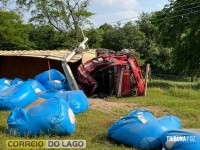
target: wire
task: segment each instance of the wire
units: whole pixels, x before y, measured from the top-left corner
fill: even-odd
[[[140,17],[138,16],[134,16],[136,17],[131,17],[129,18],[116,21],[110,22],[111,24],[114,23],[124,21],[134,19]]]
[[[183,9],[171,12],[162,14],[160,15],[156,15],[156,17],[164,16],[165,15],[172,14],[178,12],[185,11],[193,9],[198,8],[200,7],[200,4],[199,6],[191,7],[192,8]]]
[[[190,12],[177,15],[175,15],[171,17],[166,18],[158,19],[154,21],[151,21],[151,23],[153,23],[161,21],[168,19],[179,17],[185,15],[195,13],[200,12],[200,10],[192,12]],[[121,25],[127,24],[128,22],[124,22],[126,23],[121,23]],[[131,19],[129,22],[132,22]]]
[[[163,16],[174,13],[178,12],[185,11],[197,8],[200,8],[200,4],[199,6],[189,7],[191,8],[186,8],[179,10],[167,13],[155,16],[158,17]],[[107,22],[108,24],[112,24],[118,22],[129,20],[130,22],[132,19],[139,18],[139,16],[135,16],[133,17],[132,17],[120,20],[111,22]],[[197,3],[186,4],[188,5],[183,5],[178,7],[174,7],[174,8],[178,8],[188,6],[195,4],[196,4],[200,3],[200,2],[195,2]],[[99,27],[102,25],[96,25],[98,26],[93,26],[95,27]],[[121,25],[128,23],[126,22],[127,23],[122,23]]]
[[[184,13],[177,15],[176,15],[169,17],[165,18],[167,17],[160,18],[153,21],[150,22],[153,23],[154,23],[168,19],[179,17],[184,15],[193,14],[191,13],[196,13],[200,12],[200,10],[199,10],[197,11],[196,11]],[[135,18],[136,17],[130,17],[133,18],[131,19],[125,19],[130,21],[123,23],[120,24],[123,25],[129,23],[127,22],[131,22],[133,21],[131,20]],[[48,33],[43,35],[51,35],[55,33],[49,34]],[[94,27],[100,27],[101,25],[97,26]],[[36,35],[37,35],[37,33],[33,33]],[[198,7],[200,7],[199,5]],[[124,18],[123,20],[125,20]],[[39,32],[38,34],[40,34]]]
[[[124,21],[129,20],[135,19],[139,18],[139,16],[136,16],[132,17],[120,20],[111,22],[105,22],[109,24],[114,24],[115,23]],[[99,27],[103,24],[94,26],[95,27]]]
[[[163,18],[159,20],[152,21],[150,21],[154,23],[155,22],[162,21],[162,20],[174,18],[179,17],[181,16],[190,14],[200,12],[200,10],[192,12],[190,12],[182,14],[176,15],[171,17],[165,18]]]
[[[199,12],[200,10],[196,11],[184,13],[177,15],[176,15],[169,17],[165,18],[167,17],[165,17],[159,19],[154,20],[156,21],[151,21],[151,23],[153,23],[165,20],[165,19],[169,19],[179,17],[185,15]],[[121,23],[121,25],[127,24],[129,22],[124,22],[126,23]],[[189,10],[192,8],[188,9],[183,9],[185,10]],[[131,19],[128,21],[132,22]],[[199,5],[198,7],[200,7]],[[195,8],[197,8],[196,6]],[[169,12],[168,14],[170,14]]]
[[[196,11],[190,12],[179,14],[180,15],[176,15],[169,17],[165,18],[167,17],[165,17],[158,19],[154,20],[156,21],[151,21],[151,23],[154,23],[168,19],[179,17],[185,15],[189,14],[196,13],[200,12],[200,10]],[[128,23],[128,22],[132,22],[132,19],[129,19],[129,21],[124,23],[119,24],[122,25],[124,25]],[[94,27],[100,27],[101,25],[97,26]],[[44,34],[47,35],[52,35],[50,34]],[[127,18],[126,20],[128,20]],[[38,34],[40,34],[39,32]],[[199,7],[200,7],[200,6],[199,5]],[[125,20],[125,19],[124,18],[124,20]],[[118,20],[118,22],[119,22],[119,21]],[[36,35],[37,35],[37,34],[36,33]]]
[[[192,5],[195,4],[199,4],[200,2],[196,2],[194,3],[188,4],[175,7],[173,6],[168,8],[179,8]]]

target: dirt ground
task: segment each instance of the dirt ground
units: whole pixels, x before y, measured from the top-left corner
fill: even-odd
[[[147,110],[151,112],[156,116],[160,117],[165,114],[166,114],[166,111],[161,109],[157,107],[149,106],[142,107],[135,103],[131,103],[115,102],[107,101],[103,99],[95,98],[96,99],[92,98],[89,98],[90,109],[95,109],[100,110],[100,111],[109,113],[113,112],[113,110],[117,109],[121,109],[125,110],[130,111],[138,109],[142,109]]]

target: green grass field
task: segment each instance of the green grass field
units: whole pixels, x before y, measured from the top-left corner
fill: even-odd
[[[106,149],[133,149],[133,148],[122,146],[124,145],[119,145],[108,139],[107,134],[107,129],[114,121],[130,112],[132,110],[139,109],[143,109],[150,110],[155,116],[160,117],[166,114],[169,115],[174,115],[180,118],[183,128],[200,128],[200,108],[199,110],[200,102],[200,83],[183,82],[161,81],[155,80],[157,81],[152,81],[152,83],[148,85],[147,97],[133,97],[119,98],[111,97],[110,102],[102,101],[98,100],[98,99],[90,101],[91,103],[90,109],[84,113],[76,116],[77,123],[75,132],[73,135],[61,137],[55,136],[51,137],[47,135],[43,135],[39,137],[33,137],[34,140],[39,139],[50,139],[54,140],[65,139],[71,140],[76,139],[82,139],[87,141],[87,149],[97,149],[101,150]],[[5,140],[29,139],[27,138],[23,138],[10,136],[7,132],[7,118],[10,112],[0,111],[0,130],[1,148],[5,150]]]

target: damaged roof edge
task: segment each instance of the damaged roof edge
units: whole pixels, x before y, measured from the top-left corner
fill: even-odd
[[[11,56],[28,57],[33,57],[47,59],[57,60],[62,61],[66,55],[67,56],[71,51],[69,50],[10,50],[12,51],[4,50],[0,50],[0,56]],[[68,62],[74,63],[80,60],[81,58],[82,60],[82,53],[78,53]]]

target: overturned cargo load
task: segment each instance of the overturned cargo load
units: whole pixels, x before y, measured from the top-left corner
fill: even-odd
[[[79,66],[78,68],[77,79],[80,87],[88,94],[92,95],[96,92],[102,92],[106,94],[113,95],[113,94],[118,96],[117,97],[134,95],[138,95],[140,96],[144,95],[145,85],[145,81],[144,81],[140,67],[136,57],[134,55],[133,50],[131,50],[127,53],[119,53],[121,54],[115,53],[105,53],[101,54],[97,57],[87,61]]]

